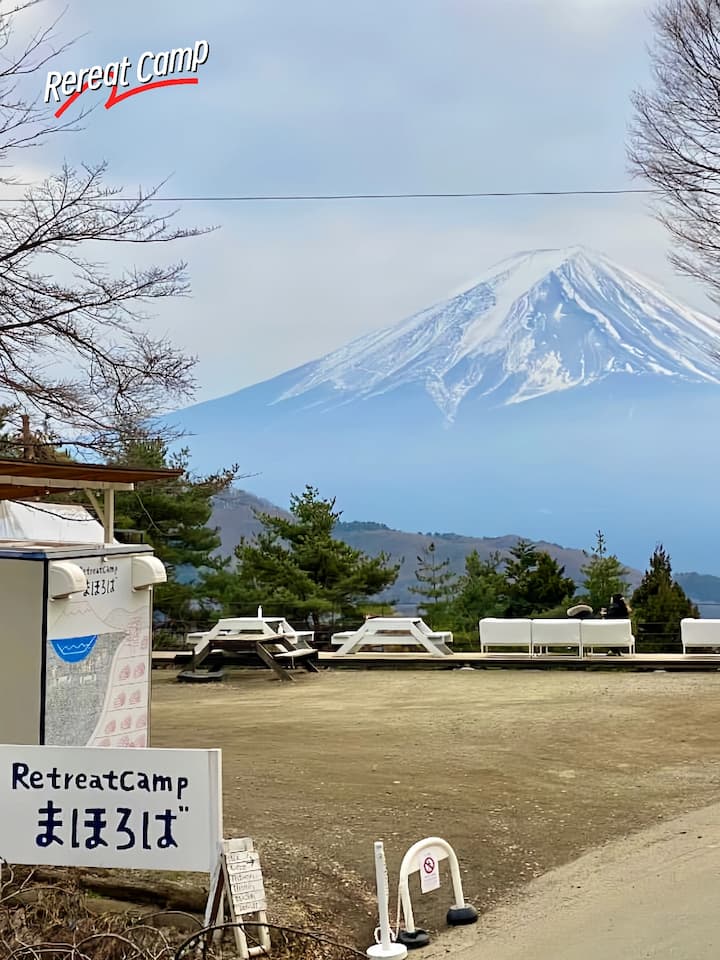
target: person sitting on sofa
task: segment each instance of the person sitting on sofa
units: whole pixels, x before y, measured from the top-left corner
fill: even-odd
[[[612,595],[610,604],[607,609],[606,614],[606,619],[630,619],[631,611],[625,599],[621,594],[617,593]],[[622,655],[622,651],[618,649],[608,649],[608,655]]]

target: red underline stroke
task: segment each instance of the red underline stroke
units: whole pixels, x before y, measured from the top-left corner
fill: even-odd
[[[199,78],[176,78],[149,83],[130,89],[118,95],[117,90],[117,85],[113,86],[109,97],[105,104],[105,108],[109,110],[118,103],[130,97],[149,90],[178,85],[199,84]],[[54,116],[59,119],[63,114],[89,87],[89,83],[85,83],[80,91],[73,93],[63,105],[55,112]]]

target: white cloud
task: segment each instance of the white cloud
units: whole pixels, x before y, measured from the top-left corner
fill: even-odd
[[[522,22],[525,28],[530,20],[548,23],[562,23],[564,31],[587,32],[606,28],[615,29],[621,20],[645,18],[649,7],[648,0],[449,0],[450,7],[458,14],[479,23],[493,16],[501,16],[516,24]],[[525,29],[517,28],[520,36],[525,33]]]
[[[6,201],[22,198],[28,186],[40,183],[57,171],[50,166],[39,163],[30,163],[25,160],[31,155],[28,151],[21,155],[18,151],[16,158],[22,156],[23,163],[14,164],[0,169],[0,198]]]
[[[650,22],[647,15],[648,7],[648,0],[548,0],[543,7],[545,18],[549,21],[561,22],[564,32],[587,37],[595,44],[616,33],[626,25],[632,24],[650,31]]]

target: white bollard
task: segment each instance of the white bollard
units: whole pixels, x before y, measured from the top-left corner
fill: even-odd
[[[384,958],[395,958],[401,960],[407,956],[407,949],[404,945],[394,942],[391,937],[389,918],[389,891],[388,880],[383,841],[376,841],[374,845],[375,855],[376,877],[379,917],[379,926],[376,932],[376,943],[369,947],[366,952],[368,957],[372,960],[384,960]]]

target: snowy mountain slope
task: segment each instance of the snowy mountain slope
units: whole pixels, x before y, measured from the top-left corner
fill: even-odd
[[[617,553],[641,568],[658,540],[669,549],[678,569],[701,569],[720,574],[717,546],[717,480],[720,458],[716,424],[720,421],[720,337],[712,321],[678,304],[653,285],[597,255],[572,249],[518,254],[487,271],[466,290],[386,330],[372,333],[325,357],[249,387],[177,412],[168,421],[188,434],[194,469],[208,474],[239,461],[251,490],[278,503],[312,483],[325,495],[336,496],[347,519],[378,516],[400,530],[462,530],[477,536],[499,536],[516,529],[537,540],[590,543],[601,528]]]
[[[681,306],[647,281],[612,263],[606,257],[578,248],[524,252],[499,263],[466,290],[387,329],[369,334],[296,371],[298,378],[279,394],[274,402],[304,399],[314,405],[333,406],[388,393],[406,385],[422,387],[450,423],[455,419],[460,404],[470,394],[486,398],[494,406],[516,404],[549,394],[595,383],[615,373],[668,377],[690,382],[720,384],[720,364],[715,356],[720,346],[720,327],[707,317]]]

